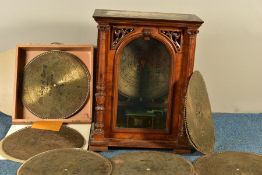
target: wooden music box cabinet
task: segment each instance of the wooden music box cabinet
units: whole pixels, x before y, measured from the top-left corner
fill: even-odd
[[[128,11],[102,10],[96,9],[93,16],[98,24],[97,62],[95,66],[96,75],[95,96],[95,121],[91,131],[90,150],[99,151],[105,151],[110,147],[149,148],[167,148],[176,150],[176,152],[189,152],[192,148],[187,137],[184,125],[184,108],[185,98],[188,82],[193,70],[197,31],[203,21],[195,15],[162,13],[138,12]]]

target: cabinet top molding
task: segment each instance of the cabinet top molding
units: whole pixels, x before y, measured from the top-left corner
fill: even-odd
[[[102,19],[100,18],[109,19],[123,19],[144,20],[163,21],[168,21],[177,22],[184,23],[182,22],[191,23],[201,24],[205,21],[202,20],[197,16],[193,14],[186,14],[170,13],[150,12],[133,11],[119,10],[118,10],[97,9],[96,9],[93,15],[94,18],[97,19]]]

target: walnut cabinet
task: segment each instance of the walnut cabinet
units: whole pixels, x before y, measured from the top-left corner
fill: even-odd
[[[178,152],[186,152],[192,148],[187,139],[183,118],[186,89],[190,76],[193,70],[196,41],[198,29],[203,22],[200,18],[194,15],[185,14],[161,13],[106,10],[97,9],[93,16],[98,25],[97,57],[96,64],[94,68],[96,72],[95,93],[95,121],[91,129],[90,149],[97,151],[104,151],[111,147],[154,148],[167,148],[174,149]]]

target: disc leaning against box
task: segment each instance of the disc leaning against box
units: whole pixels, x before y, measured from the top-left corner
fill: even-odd
[[[251,153],[239,152],[222,152],[224,153],[219,153],[211,154],[198,158],[194,164],[196,175],[261,175],[262,173],[262,156]]]
[[[1,147],[3,156],[18,162],[22,162],[37,154],[50,150],[61,148],[81,148],[85,145],[85,140],[81,134],[77,131],[71,128],[62,125],[60,131],[52,131],[36,129],[29,127],[24,128],[6,137],[1,143]]]
[[[70,117],[81,109],[89,98],[90,86],[90,74],[87,68],[83,62],[76,56],[70,53],[62,51],[49,51],[41,54],[32,59],[24,68],[23,78],[22,99],[23,104],[29,111],[35,115],[40,118],[47,119],[62,119]]]
[[[88,151],[81,149],[56,149],[39,154],[33,157],[24,163],[17,171],[17,175],[75,175],[110,175],[112,170],[112,166],[109,160],[94,152]]]
[[[211,107],[205,83],[203,78],[199,71],[195,71],[190,78],[186,96],[185,109],[185,120],[186,132],[188,136],[189,140],[194,148],[200,152],[205,154],[212,153],[214,148],[215,140],[215,134],[214,125],[212,117]]]
[[[158,152],[154,152],[151,151],[147,152],[134,152],[121,154],[112,158],[111,161],[113,166],[113,170],[112,175],[140,175],[144,174],[151,175],[172,175],[176,174],[183,175],[194,175],[194,171],[193,166],[189,161],[179,156],[172,153]]]

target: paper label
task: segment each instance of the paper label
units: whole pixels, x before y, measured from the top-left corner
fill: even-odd
[[[42,121],[38,122],[35,122],[32,124],[32,128],[36,129],[47,130],[56,131],[60,131],[61,125],[62,127],[63,122],[57,121]]]

